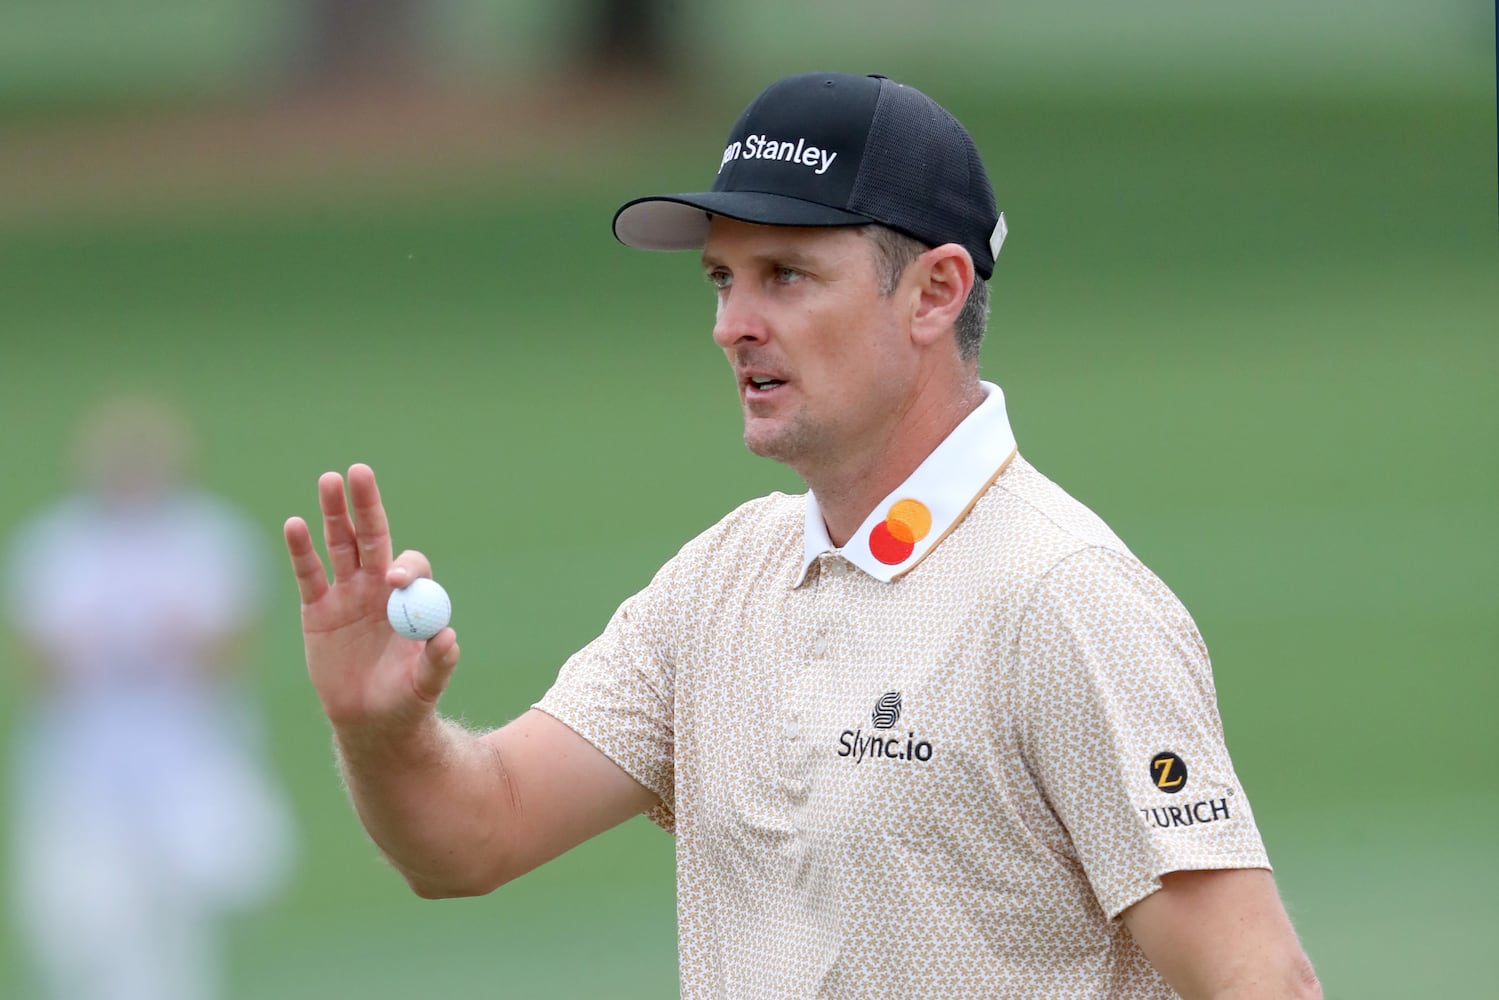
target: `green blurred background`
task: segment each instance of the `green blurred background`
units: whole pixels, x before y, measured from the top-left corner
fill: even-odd
[[[743,499],[797,480],[743,451],[731,379],[709,337],[711,301],[692,256],[628,253],[608,233],[611,211],[629,196],[708,184],[728,125],[749,97],[776,75],[812,67],[881,72],[928,90],[966,122],[984,153],[1012,230],[997,273],[984,373],[1005,386],[1023,451],[1106,520],[1191,608],[1212,649],[1225,728],[1291,911],[1330,997],[1493,996],[1499,987],[1496,584],[1496,154],[1493,5],[1477,1],[1189,4],[796,2],[670,4],[676,69],[656,78],[579,58],[575,7],[508,0],[454,0],[432,7],[416,72],[322,81],[298,60],[296,5],[239,0],[141,0],[133,4],[8,0],[0,14],[0,536],[68,485],[61,459],[80,413],[104,392],[144,388],[180,403],[202,432],[202,479],[259,518],[272,559],[286,515],[313,513],[316,475],[365,460],[381,475],[399,546],[425,549],[454,597],[465,658],[444,705],[477,726],[505,721],[539,697],[559,664],[684,541]],[[233,924],[230,958],[234,998],[672,996],[676,985],[671,839],[639,819],[483,900],[421,902],[366,843],[333,774],[326,730],[302,667],[294,587],[282,572],[255,654],[279,771],[292,791],[304,840],[299,880],[277,905]],[[10,934],[0,940],[0,997],[30,995]],[[0,672],[0,726],[14,718],[21,688]]]

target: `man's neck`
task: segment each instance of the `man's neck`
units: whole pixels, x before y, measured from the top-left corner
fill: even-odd
[[[839,547],[845,545],[879,503],[909,477],[932,453],[984,400],[984,392],[976,377],[964,392],[950,395],[941,403],[914,408],[895,425],[896,431],[892,438],[868,454],[848,457],[837,464],[823,463],[815,470],[797,470],[815,496],[832,543]]]

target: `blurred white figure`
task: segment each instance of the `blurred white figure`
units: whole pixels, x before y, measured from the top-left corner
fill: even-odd
[[[221,994],[221,915],[265,901],[284,884],[294,841],[289,812],[261,757],[258,721],[233,671],[236,648],[254,624],[261,604],[261,549],[252,527],[227,505],[188,486],[182,477],[189,447],[185,427],[170,410],[148,400],[120,400],[105,406],[85,422],[78,449],[79,491],[28,522],[17,535],[7,568],[8,615],[27,661],[34,694],[19,727],[12,757],[14,876],[18,921],[44,988],[58,1000],[209,1000]]]

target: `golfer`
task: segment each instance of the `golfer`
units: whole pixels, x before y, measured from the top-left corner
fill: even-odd
[[[286,538],[300,591],[309,671],[332,728],[351,797],[371,836],[420,896],[483,894],[641,812],[676,835],[680,986],[687,998],[900,997],[980,998],[1319,997],[1320,989],[1280,901],[1249,801],[1226,751],[1207,652],[1187,611],[1099,518],[1032,467],[1017,450],[1002,391],[978,373],[990,277],[1007,230],[973,139],[947,111],[916,89],[882,78],[818,72],[780,79],[755,98],[729,132],[710,191],[633,200],[613,220],[617,239],[640,249],[697,250],[718,302],[712,337],[728,361],[741,402],[746,446],[795,470],[808,492],[750,500],[682,548],[566,665],[532,710],[492,733],[469,732],[436,712],[460,653],[451,628],[422,644],[397,637],[383,619],[387,594],[432,569],[419,551],[394,556],[374,473],[363,464],[318,485],[331,582],[302,519],[287,521]]]

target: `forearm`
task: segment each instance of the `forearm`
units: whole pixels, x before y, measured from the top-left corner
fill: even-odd
[[[417,894],[427,898],[478,895],[492,890],[507,879],[503,833],[510,824],[508,780],[496,750],[474,733],[433,713],[399,738],[389,733],[365,733],[345,728],[335,729],[335,745],[339,768],[358,816],[374,842]]]
[[[1309,960],[1304,957],[1298,957],[1288,961],[1280,968],[1259,973],[1252,979],[1226,987],[1224,991],[1214,994],[1217,1000],[1322,1000],[1323,995],[1320,984]]]
[[[1150,961],[1184,1000],[1320,1000],[1321,990],[1312,967],[1300,945],[1275,888],[1270,872],[1262,868],[1171,872],[1161,877],[1161,888],[1123,913],[1125,924]]]

